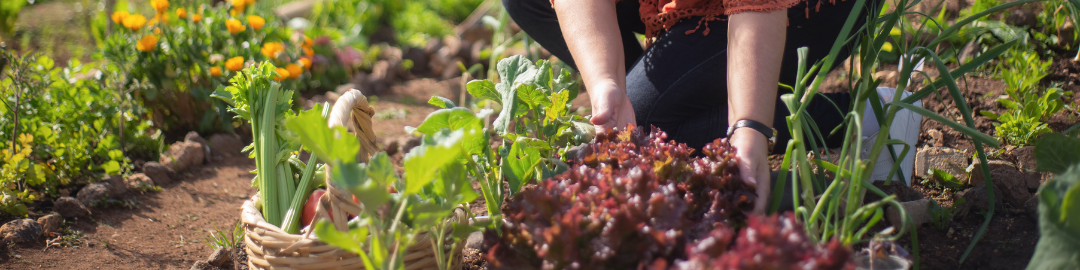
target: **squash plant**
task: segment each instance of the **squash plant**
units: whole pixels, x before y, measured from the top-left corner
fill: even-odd
[[[549,178],[566,170],[567,164],[560,158],[569,147],[590,141],[595,135],[594,127],[586,118],[570,113],[571,102],[578,95],[578,85],[568,70],[555,71],[549,61],[543,60],[533,63],[523,56],[517,55],[499,61],[497,67],[500,80],[498,84],[488,80],[475,80],[467,83],[467,91],[474,97],[497,102],[502,108],[494,122],[495,133],[503,140],[495,151],[488,146],[492,136],[484,127],[484,119],[491,114],[492,110],[483,110],[475,113],[468,109],[456,106],[450,99],[434,97],[428,102],[443,109],[431,113],[414,131],[429,136],[441,131],[464,128],[484,130],[480,136],[466,143],[466,154],[462,160],[467,166],[472,177],[479,182],[489,215],[495,217],[501,215],[500,204],[505,196],[513,195],[529,182]],[[509,188],[505,195],[502,188],[505,181]]]
[[[360,255],[366,269],[402,269],[406,248],[414,244],[417,236],[425,232],[433,234],[433,247],[443,247],[452,227],[455,236],[468,235],[467,226],[458,226],[446,220],[458,206],[474,200],[477,196],[466,176],[465,164],[461,162],[470,142],[475,142],[482,134],[477,128],[444,130],[423,137],[422,144],[409,151],[404,158],[404,177],[395,174],[394,166],[384,152],[377,153],[371,157],[368,163],[356,163],[355,154],[359,147],[359,141],[343,127],[328,128],[325,119],[312,110],[304,112],[286,122],[289,129],[316,156],[327,164],[329,179],[358,198],[364,212],[349,222],[349,230],[345,232],[339,231],[328,220],[321,220],[313,228],[319,240]],[[443,250],[436,250],[437,260],[441,268],[448,267],[451,258],[445,258]],[[401,191],[395,193],[391,189]]]

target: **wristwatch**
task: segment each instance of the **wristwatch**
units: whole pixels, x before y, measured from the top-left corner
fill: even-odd
[[[768,152],[771,154],[776,143],[776,137],[777,131],[769,126],[757,121],[748,119],[742,119],[735,122],[734,125],[728,127],[727,132],[727,137],[730,138],[733,134],[736,129],[743,128],[751,128],[763,134],[768,140]]]

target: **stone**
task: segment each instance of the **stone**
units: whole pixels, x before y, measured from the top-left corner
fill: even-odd
[[[404,153],[408,153],[411,149],[421,144],[421,137],[411,136],[402,147],[401,151]]]
[[[459,66],[459,63],[464,65],[465,61],[462,57],[456,57],[446,63],[446,66],[442,70],[442,72],[439,78],[443,80],[447,80],[453,78],[461,76],[463,72],[462,71]]]
[[[915,169],[914,174],[918,177],[926,177],[928,169],[937,169],[942,170],[954,176],[961,176],[965,175],[968,164],[968,154],[960,150],[944,147],[926,147],[919,149],[915,159]]]
[[[944,142],[944,134],[940,131],[936,129],[930,129],[926,131],[928,135],[931,139],[927,143],[927,144],[935,146],[943,146]]]
[[[273,13],[277,15],[282,21],[288,21],[294,18],[305,18],[311,15],[314,6],[317,0],[302,0],[300,1],[294,1],[283,4],[273,10]]]
[[[191,270],[212,270],[216,269],[214,266],[210,265],[208,261],[203,260],[199,260],[194,263],[190,269]]]
[[[1007,23],[1012,25],[1025,27],[1032,28],[1036,27],[1038,22],[1035,13],[1029,10],[1023,9],[1017,9],[1012,11],[1006,19]]]
[[[137,173],[132,175],[125,179],[124,185],[130,188],[134,188],[141,185],[148,186],[154,186],[155,184],[151,177],[150,177],[145,174],[141,173]]]
[[[910,216],[912,221],[915,226],[921,226],[922,224],[929,223],[931,219],[930,212],[930,201],[927,199],[921,199],[919,200],[899,203],[906,213]],[[886,218],[892,223],[895,228],[900,228],[902,225],[902,217],[899,210],[894,207],[889,207],[886,211]]]
[[[43,216],[37,219],[36,222],[42,229],[42,235],[45,237],[50,237],[50,234],[55,233],[61,233],[62,231],[61,224],[62,226],[63,219],[60,214],[54,213],[47,215]]]
[[[1015,207],[1021,207],[1027,200],[1031,198],[1031,194],[1028,190],[1027,183],[1029,178],[1033,178],[1037,183],[1042,176],[1037,173],[1033,173],[1025,172],[1011,168],[999,168],[999,169],[991,171],[991,175],[994,180],[995,187],[1001,190],[1004,201]]]
[[[436,52],[441,48],[443,47],[442,39],[433,37],[428,40],[424,47],[423,52],[428,55],[434,54]]]
[[[384,148],[384,153],[385,151],[388,156],[391,156],[399,152],[400,146],[398,142],[399,141],[393,140],[388,143]]]
[[[978,159],[974,159],[971,168],[970,174],[967,180],[966,184],[973,186],[977,185],[982,184],[985,180],[981,166],[981,161]],[[1001,160],[988,160],[989,171],[993,172],[995,170],[1002,168],[1011,168],[1015,170],[1015,166],[1011,163],[1007,161]]]
[[[9,221],[9,222],[0,227],[0,235],[5,243],[14,243],[31,244],[37,241],[42,234],[42,227],[37,222],[32,219],[26,218]]]
[[[224,267],[226,264],[231,263],[231,258],[230,253],[228,248],[222,247],[218,247],[210,256],[207,261],[211,266],[220,267]]]
[[[914,201],[924,199],[923,195],[909,186],[897,181],[893,181],[887,186],[883,180],[878,180],[872,183],[873,185],[889,195],[897,195],[896,199],[901,202]],[[880,200],[881,198],[871,193],[867,193],[867,197],[866,201],[869,202]],[[827,179],[832,179],[832,177],[827,176]]]
[[[237,156],[242,156],[242,150],[245,146],[245,144],[237,134],[229,133],[231,134],[215,134],[210,136],[208,144],[212,154],[228,157]]]
[[[1062,26],[1057,28],[1058,41],[1057,42],[1058,45],[1064,47],[1070,46],[1073,42],[1075,37],[1074,30],[1074,26],[1071,20],[1067,20]]]
[[[483,233],[479,231],[475,231],[477,232],[473,232],[467,237],[464,248],[469,248],[474,249],[481,250],[483,245],[484,240]]]
[[[956,193],[955,196],[964,199],[964,203],[957,207],[961,210],[957,213],[962,215],[967,213],[972,210],[987,210],[988,200],[985,183],[979,185]],[[1003,209],[1002,196],[1002,192],[1000,188],[995,188],[994,190],[996,202],[995,203],[995,208],[999,210]]]
[[[211,152],[208,144],[206,140],[200,136],[197,132],[193,131],[188,132],[185,137],[185,142],[194,142],[199,143],[203,150],[203,161],[205,165],[211,162]]]
[[[976,41],[972,41],[962,47],[958,55],[958,61],[961,63],[966,63],[972,60],[977,57],[981,49],[981,45]]]
[[[62,217],[69,218],[73,218],[84,217],[88,216],[90,212],[85,205],[78,200],[72,197],[67,196],[61,197],[54,202],[53,210],[60,214]]]
[[[129,189],[125,184],[125,179],[118,175],[113,176],[109,176],[101,179],[98,183],[107,183],[109,190],[109,194],[112,196],[121,196],[127,193]]]
[[[1021,169],[1031,171],[1036,171],[1037,164],[1034,152],[1034,146],[1026,146],[1012,149],[1009,153],[1013,155],[1017,160],[1016,165]]]
[[[204,159],[203,146],[196,142],[185,141],[172,144],[166,152],[161,154],[159,159],[161,164],[162,164],[176,172],[183,172],[190,168],[191,168],[201,165]]]
[[[384,93],[388,90],[396,76],[396,69],[391,64],[391,63],[385,60],[381,60],[372,65],[372,72],[368,78],[369,82],[370,90],[366,95],[380,95]]]
[[[93,183],[84,187],[76,193],[76,197],[81,204],[88,206],[93,206],[95,202],[102,199],[106,199],[110,197],[109,190],[109,185],[106,183]]]
[[[412,62],[412,66],[409,72],[419,75],[425,75],[430,73],[430,67],[428,64],[428,57],[424,50],[420,48],[412,47],[407,49],[404,53],[403,58],[408,60]]]
[[[142,174],[150,178],[154,184],[161,185],[169,184],[173,181],[172,176],[176,173],[169,168],[157,162],[147,162],[143,167]]]

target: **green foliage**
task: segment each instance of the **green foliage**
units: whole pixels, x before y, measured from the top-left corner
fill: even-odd
[[[940,230],[944,230],[950,226],[958,211],[958,206],[962,205],[965,201],[963,198],[958,198],[950,207],[940,207],[934,199],[929,200],[930,204],[930,212],[929,210],[931,224]]]
[[[236,246],[238,240],[244,239],[244,231],[241,225],[242,223],[238,221],[234,226],[231,234],[221,231],[215,224],[213,230],[207,230],[208,235],[199,240],[213,249],[222,248],[230,249]]]
[[[368,47],[368,39],[383,27],[393,27],[397,42],[414,47],[423,47],[430,38],[452,34],[453,26],[468,17],[484,0],[433,0],[411,1],[381,0],[329,0],[318,3],[312,12],[312,32],[335,32],[336,36],[341,37],[345,45]],[[336,31],[331,29],[341,29]]]
[[[1026,269],[1075,269],[1080,268],[1080,218],[1080,169],[1080,163],[1074,163],[1066,170],[1053,179],[1043,184],[1038,193],[1039,203],[1039,217],[1040,237],[1034,254]]]
[[[1052,133],[1046,135],[1036,143],[1034,151],[1037,163],[1037,170],[1043,172],[1050,172],[1056,174],[1064,173],[1069,167],[1075,164],[1080,164],[1080,137],[1058,133]]]
[[[11,1],[6,1],[0,2],[0,34],[10,35],[13,32],[15,23],[18,17],[19,11],[30,2],[25,0],[13,0]]]
[[[442,247],[442,242],[452,224],[445,221],[459,205],[472,201],[476,196],[467,177],[464,163],[467,143],[487,135],[475,126],[451,130],[441,129],[423,137],[421,145],[410,150],[404,157],[404,177],[397,177],[386,153],[376,153],[367,164],[353,162],[350,154],[328,151],[337,147],[358,147],[359,143],[354,136],[347,136],[343,128],[331,129],[307,113],[288,121],[289,129],[331,168],[331,181],[347,190],[359,199],[365,212],[352,221],[349,232],[339,232],[326,221],[319,221],[314,230],[321,240],[349,251],[359,253],[367,269],[398,269],[403,267],[402,260],[407,246],[411,245],[419,232],[431,232],[439,243],[433,246]],[[437,251],[439,265],[445,267],[448,263]],[[392,186],[401,193],[388,192]],[[391,209],[382,212],[378,209]]]
[[[1013,111],[1002,115],[997,120],[1001,122],[996,124],[995,130],[998,138],[1002,139],[1005,143],[1016,146],[1024,146],[1033,144],[1038,136],[1048,133],[1051,131],[1047,124],[1038,121],[1038,118],[1024,115],[1021,111]]]
[[[19,56],[4,51],[0,57],[8,60],[0,86],[0,128],[0,157],[0,209],[7,214],[22,216],[27,214],[24,204],[44,196],[57,197],[59,187],[75,181],[85,182],[106,175],[117,175],[130,172],[130,156],[153,160],[157,158],[163,144],[160,133],[150,129],[150,121],[140,120],[146,112],[137,104],[125,104],[130,97],[104,86],[113,80],[113,76],[103,76],[99,79],[82,77],[81,74],[90,74],[95,66],[85,65],[73,59],[66,68],[60,68],[48,57],[31,55]]]

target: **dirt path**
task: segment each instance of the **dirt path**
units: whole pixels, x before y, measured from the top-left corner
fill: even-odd
[[[189,269],[195,260],[204,259],[213,249],[199,241],[216,227],[229,232],[239,220],[239,205],[257,191],[249,184],[253,176],[249,171],[254,169],[254,162],[245,156],[225,159],[206,166],[183,173],[173,183],[162,186],[162,191],[130,194],[123,198],[134,203],[129,207],[116,205],[106,208],[94,208],[91,217],[77,220],[67,220],[67,226],[74,230],[82,232],[81,245],[63,248],[51,247],[46,250],[42,244],[29,247],[9,248],[0,265],[0,269]]]

